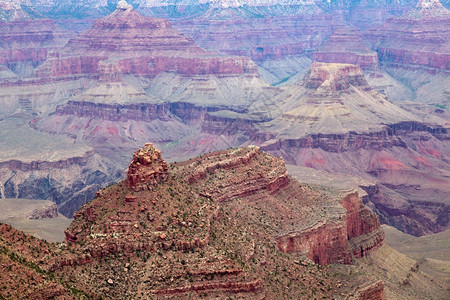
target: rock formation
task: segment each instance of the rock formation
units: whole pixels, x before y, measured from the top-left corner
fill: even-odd
[[[19,8],[20,14],[16,13],[15,17],[8,21],[0,21],[0,63],[7,66],[20,75],[30,75],[34,68],[46,60],[50,52],[54,51],[59,47],[63,47],[72,35],[70,32],[62,31],[56,27],[53,20],[47,19],[33,19]]]
[[[128,171],[128,181],[130,188],[137,191],[141,190],[150,189],[159,183],[167,180],[168,174],[168,166],[164,159],[161,156],[161,151],[155,148],[151,143],[147,143],[144,147],[133,154],[133,158]]]
[[[345,27],[335,31],[318,51],[315,51],[312,56],[313,60],[318,62],[335,63],[344,63],[358,65],[364,70],[370,70],[372,71],[379,70],[378,58],[376,52],[372,51],[363,44],[362,39],[362,33],[357,28]]]
[[[256,66],[246,57],[226,57],[206,51],[195,45],[192,40],[186,38],[173,29],[168,21],[156,18],[145,17],[136,12],[125,2],[121,1],[113,13],[101,19],[96,20],[92,28],[73,39],[60,51],[47,61],[38,71],[38,76],[57,78],[84,76],[89,77],[98,77],[99,63],[110,58],[114,59],[122,73],[149,76],[153,77],[162,72],[175,72],[188,75],[199,74],[215,74],[219,75],[242,74],[250,74],[257,77]]]
[[[192,297],[217,298],[264,299],[278,297],[301,299],[344,296],[350,299],[384,299],[384,283],[378,279],[359,272],[348,276],[349,272],[361,267],[316,265],[313,261],[323,264],[334,262],[352,263],[354,258],[363,257],[370,251],[376,260],[378,251],[385,251],[386,247],[376,250],[383,244],[384,236],[377,218],[361,201],[356,192],[316,189],[300,183],[287,174],[283,160],[267,154],[254,146],[210,153],[187,161],[171,164],[166,171],[168,176],[150,189],[136,190],[129,186],[129,179],[98,191],[95,198],[80,209],[66,232],[66,244],[54,245],[28,236],[6,225],[0,225],[0,258],[4,269],[0,277],[5,286],[0,293],[3,297],[28,296],[37,298],[69,295],[67,289],[73,293],[93,297],[135,298],[144,295],[157,299]],[[148,161],[163,163],[159,150],[148,144],[138,151],[130,167],[132,174],[148,172]],[[28,280],[17,289],[13,279],[21,278],[17,272],[28,273]],[[46,289],[35,289],[35,280]],[[154,176],[143,179],[149,183],[154,183]],[[325,226],[309,227],[316,222],[321,222]],[[375,273],[378,267],[373,265],[369,272]]]
[[[311,245],[307,256],[319,263],[343,262],[350,263],[352,256],[359,257],[383,244],[383,235],[375,215],[363,206],[355,193],[317,201],[320,194],[300,184],[288,175],[281,159],[272,157],[260,151],[258,147],[250,147],[217,152],[166,167],[157,184],[152,170],[166,166],[158,150],[151,143],[136,151],[130,167],[128,181],[99,191],[94,199],[77,212],[74,221],[66,232],[66,242],[74,248],[76,253],[87,253],[87,256],[72,257],[69,263],[61,260],[50,267],[58,273],[96,265],[97,260],[123,256],[131,257],[131,264],[116,269],[126,277],[134,273],[134,266],[142,265],[134,257],[144,255],[146,261],[151,263],[153,267],[145,267],[145,278],[149,278],[147,291],[156,298],[169,296],[182,297],[195,294],[201,291],[207,295],[240,295],[247,299],[258,299],[273,295],[266,287],[273,285],[265,280],[263,269],[272,268],[272,263],[268,263],[272,256],[261,242],[267,240],[277,240],[289,229],[299,227],[313,218],[324,218],[325,222],[332,221],[349,230],[343,233],[343,248],[337,247],[329,250],[317,244]],[[76,286],[91,294],[91,287],[110,295],[123,295],[128,284],[141,288],[143,278],[132,283],[125,280],[118,284],[114,275],[109,282],[99,281],[84,285],[82,277]],[[310,210],[320,209],[331,205],[337,210],[328,215],[307,216]],[[141,176],[139,182],[152,185],[151,189],[135,189],[136,174],[151,174]],[[319,237],[331,239],[335,232],[329,228],[325,228]],[[113,274],[108,265],[102,265],[102,274]],[[291,262],[293,276],[301,266]],[[239,264],[240,259],[253,271],[249,272]],[[109,285],[116,285],[119,290],[104,289]],[[298,295],[298,290],[294,289],[292,295]],[[310,236],[306,232],[297,234]]]
[[[448,62],[450,58],[449,40],[450,38],[450,12],[440,4],[439,0],[420,0],[415,8],[402,17],[388,19],[385,24],[368,31],[365,35],[367,40],[372,44],[372,48],[377,50],[381,62],[399,68],[425,70],[432,73],[441,72],[448,72],[449,68]]]

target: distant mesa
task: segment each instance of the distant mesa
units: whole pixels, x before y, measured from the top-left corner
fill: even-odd
[[[120,1],[115,11],[103,18],[96,20],[92,28],[70,40],[64,48],[56,53],[43,64],[36,72],[38,77],[64,80],[83,77],[94,78],[99,76],[100,62],[113,59],[120,70],[124,74],[141,75],[149,77],[154,77],[163,72],[175,72],[179,74],[193,75],[218,74],[222,75],[247,74],[254,76],[258,76],[257,66],[248,57],[226,56],[205,50],[194,44],[192,39],[187,38],[172,28],[170,22],[164,19],[143,16],[131,8],[133,7],[124,1]]]

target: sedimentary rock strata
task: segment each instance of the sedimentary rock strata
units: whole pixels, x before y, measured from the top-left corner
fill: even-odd
[[[144,147],[133,154],[133,158],[128,171],[128,181],[130,188],[137,190],[149,189],[161,182],[167,180],[168,174],[168,166],[164,159],[161,156],[161,151],[157,149],[150,143],[147,143]]]
[[[399,68],[417,70],[424,70],[431,73],[442,72],[448,72],[449,68],[448,62],[450,57],[449,42],[450,13],[446,8],[442,6],[438,0],[425,0],[418,2],[417,6],[405,15],[399,18],[392,18],[387,20],[385,25],[381,25],[376,28],[370,30],[365,34],[366,38],[371,44],[373,49],[377,50],[381,62],[385,64]]]
[[[257,75],[256,66],[246,57],[225,57],[204,50],[196,45],[189,39],[175,31],[167,20],[156,18],[144,17],[128,6],[118,7],[112,14],[95,21],[93,28],[70,40],[66,46],[41,66],[37,73],[42,77],[61,78],[79,76],[98,76],[100,62],[112,57],[116,62],[119,68],[123,73],[150,76],[155,76],[162,72],[175,72],[188,75],[199,74],[212,74],[223,75],[247,73]]]
[[[181,297],[203,293],[210,296],[239,295],[247,299],[261,299],[273,294],[266,288],[272,285],[256,272],[251,273],[237,261],[241,261],[251,269],[272,268],[267,261],[278,248],[270,250],[261,244],[265,240],[277,241],[282,238],[283,232],[302,225],[307,220],[311,220],[310,212],[331,205],[338,210],[325,215],[319,214],[312,218],[324,218],[325,222],[334,222],[338,228],[343,229],[343,247],[334,247],[332,251],[318,244],[306,246],[311,255],[307,256],[319,263],[343,262],[350,263],[353,257],[360,257],[373,250],[384,242],[377,218],[359,202],[357,194],[347,194],[343,197],[325,199],[318,193],[290,178],[281,159],[272,157],[260,151],[257,146],[211,153],[201,157],[170,165],[158,182],[154,176],[141,176],[139,182],[150,184],[152,189],[135,189],[129,182],[135,182],[136,174],[149,174],[148,169],[159,168],[163,162],[159,151],[149,143],[142,149],[137,151],[130,166],[129,180],[99,191],[94,199],[77,212],[73,223],[66,232],[66,242],[73,247],[78,255],[67,255],[56,260],[48,267],[56,272],[72,272],[98,264],[98,260],[119,259],[123,256],[132,258],[128,266],[110,269],[104,265],[100,268],[109,274],[116,272],[123,273],[125,277],[134,275],[135,265],[144,270],[147,281],[137,280],[134,284],[139,291],[144,284],[154,297]],[[105,285],[116,285],[117,277],[111,275],[110,282],[96,282],[93,286],[110,295],[121,295],[127,283],[117,283],[117,291],[106,290]],[[329,239],[336,233],[331,227],[326,227],[315,238]],[[365,244],[357,244],[355,239],[365,237]],[[293,270],[304,267],[293,262]],[[144,257],[144,263],[137,261],[138,257]],[[349,239],[355,248],[349,248]],[[310,233],[298,233],[308,237]]]
[[[313,53],[312,58],[314,61],[330,63],[344,63],[358,65],[364,70],[370,70],[374,71],[379,69],[378,57],[376,52],[370,50],[362,41],[362,33],[357,28],[347,27],[343,27],[343,28],[336,30],[325,42],[323,46]]]

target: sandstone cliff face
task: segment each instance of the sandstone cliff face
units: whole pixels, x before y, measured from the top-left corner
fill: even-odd
[[[319,220],[315,223],[299,231],[290,233],[277,238],[277,245],[280,251],[302,253],[315,262],[321,264],[325,264],[337,262],[347,264],[352,263],[352,257],[360,258],[364,256],[370,251],[384,244],[384,234],[381,228],[377,217],[373,212],[363,205],[357,193],[353,192],[345,196],[341,201],[341,205],[345,208],[345,212],[340,212],[337,208],[332,220]]]

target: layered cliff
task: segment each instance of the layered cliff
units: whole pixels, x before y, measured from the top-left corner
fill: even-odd
[[[385,24],[377,27],[366,32],[365,37],[371,44],[373,49],[377,50],[380,61],[385,64],[399,68],[418,70],[425,70],[432,73],[443,72],[448,72],[449,68],[448,62],[450,57],[449,40],[450,14],[448,10],[440,4],[439,0],[420,0],[416,7],[400,18],[392,18],[387,20]]]
[[[97,76],[99,69],[99,62],[112,58],[116,61],[122,73],[150,76],[155,76],[162,72],[175,72],[188,75],[201,74],[215,74],[219,75],[236,74],[249,74],[253,76],[257,76],[256,66],[246,57],[226,57],[206,51],[194,44],[192,40],[188,39],[173,29],[168,21],[157,18],[145,17],[133,10],[131,6],[123,4],[118,6],[114,12],[107,16],[95,21],[92,28],[73,39],[60,51],[47,61],[38,71],[38,76],[57,78],[71,77],[79,75],[89,76]]]
[[[313,61],[331,63],[344,63],[358,65],[364,70],[374,71],[379,70],[379,66],[377,53],[369,49],[362,41],[362,33],[356,28],[348,27],[344,27],[335,31],[328,39],[323,46],[313,53],[312,57]]]
[[[64,31],[56,27],[53,20],[32,18],[19,7],[13,9],[13,17],[7,20],[0,20],[0,64],[6,65],[20,75],[27,75],[31,74],[32,70],[48,58],[49,53],[64,45],[74,34]]]

